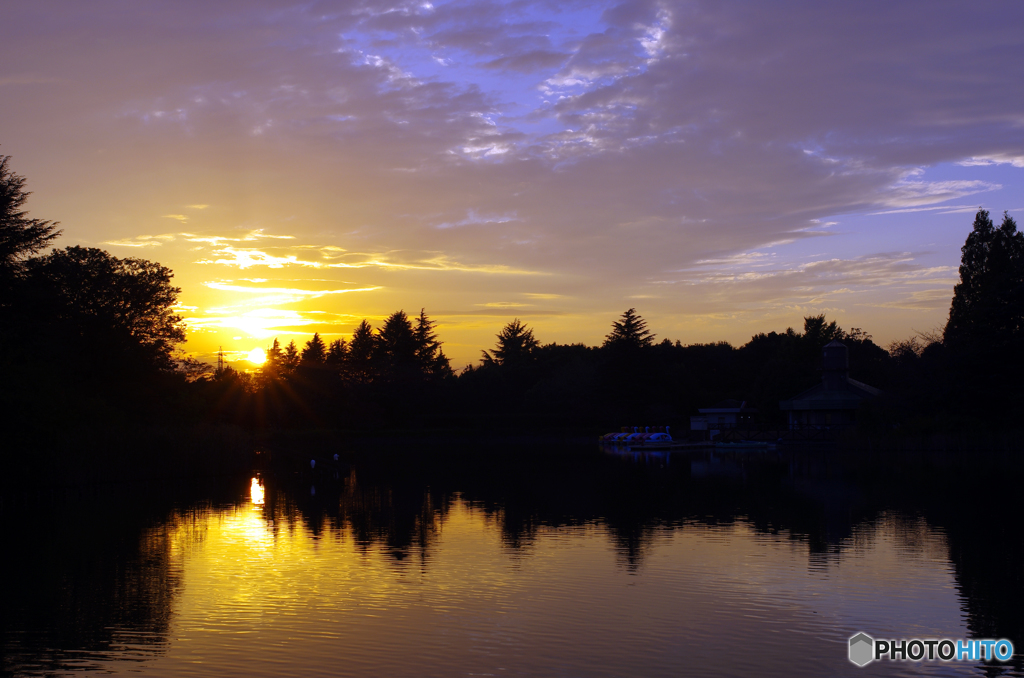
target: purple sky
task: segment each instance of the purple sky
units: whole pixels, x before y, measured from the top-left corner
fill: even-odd
[[[62,221],[62,245],[83,244],[156,260],[174,268],[190,330],[189,351],[206,356],[218,346],[242,353],[271,339],[347,336],[359,319],[426,307],[457,366],[476,359],[504,323],[516,316],[533,326],[540,341],[599,343],[621,311],[635,306],[661,339],[745,342],[752,333],[800,325],[803,315],[825,312],[845,327],[862,327],[883,344],[944,323],[964,241],[978,206],[1020,217],[1024,202],[1024,4],[1015,2],[627,2],[623,3],[471,2],[62,1],[14,0],[0,7],[0,150],[29,181],[32,215]]]

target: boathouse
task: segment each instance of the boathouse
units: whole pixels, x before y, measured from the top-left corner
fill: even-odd
[[[882,391],[848,377],[849,365],[848,348],[837,339],[823,347],[822,382],[789,400],[780,401],[780,409],[788,412],[789,429],[812,428],[840,428],[856,425],[856,411],[864,401],[877,397]]]
[[[709,431],[709,436],[713,437],[718,434],[721,429],[730,429],[748,426],[752,423],[753,416],[756,412],[756,408],[748,407],[746,401],[741,401],[731,399],[720,402],[709,408],[698,408],[699,416],[690,416],[691,431]]]

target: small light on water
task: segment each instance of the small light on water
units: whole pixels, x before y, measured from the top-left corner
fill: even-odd
[[[251,482],[250,493],[252,504],[262,506],[264,503],[264,489],[261,480],[257,477],[253,477]]]

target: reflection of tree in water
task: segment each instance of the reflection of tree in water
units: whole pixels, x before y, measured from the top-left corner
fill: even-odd
[[[1021,459],[981,455],[958,459],[946,459],[941,467],[925,469],[914,485],[913,499],[929,522],[945,532],[968,627],[974,638],[1008,638],[1014,643],[1016,652],[1010,664],[1018,674],[1024,671],[1024,543],[1019,532],[1024,513],[1019,496],[1019,480],[1024,464]],[[998,675],[1003,671],[998,665],[985,668],[990,675]]]
[[[751,469],[742,482],[715,477],[694,477],[686,457],[669,464],[665,459],[642,460],[562,450],[537,452],[518,449],[424,454],[413,453],[382,455],[356,462],[358,470],[343,483],[318,485],[315,496],[295,487],[288,494],[311,531],[351,529],[355,541],[363,547],[378,546],[400,560],[415,551],[424,559],[454,501],[459,498],[500,530],[503,544],[514,554],[528,552],[540,529],[587,525],[605,526],[625,567],[637,569],[657,537],[664,529],[685,529],[686,524],[714,527],[729,526],[742,519],[760,532],[775,534],[785,531],[807,542],[811,553],[836,553],[851,533],[851,515],[846,505],[829,508],[800,488],[781,484],[782,467],[770,464]],[[821,494],[830,501],[845,496],[830,489]]]
[[[312,486],[304,484],[287,487],[284,492],[270,492],[267,506],[268,515],[299,516],[315,539],[327,532],[337,534],[349,530],[357,547],[365,554],[377,546],[398,563],[416,554],[421,562],[428,560],[430,546],[436,540],[443,520],[452,504],[452,497],[419,482],[404,480],[400,476],[386,480],[377,477],[371,472],[350,473],[338,480],[322,481]]]
[[[356,471],[339,481],[319,479],[313,496],[308,480],[268,491],[265,515],[292,519],[275,521],[274,531],[301,524],[317,539],[350,535],[362,552],[378,551],[399,565],[413,560],[426,569],[449,512],[461,501],[497,529],[510,556],[527,558],[542,530],[595,525],[608,533],[622,566],[638,573],[659,536],[681,530],[727,530],[740,523],[774,539],[790,539],[807,552],[809,568],[827,568],[849,554],[872,548],[879,534],[892,535],[901,551],[929,559],[948,547],[971,636],[1024,640],[1024,545],[1015,532],[1021,514],[1014,485],[1020,463],[1005,461],[995,470],[972,459],[921,466],[892,459],[841,460],[815,453],[788,455],[785,460],[753,456],[715,461],[692,455],[674,455],[671,462],[567,451],[473,450],[467,452],[383,454],[356,460]],[[130,643],[132,659],[141,659],[163,651],[184,557],[202,542],[211,493],[191,504],[181,495],[154,499],[148,489],[105,505],[64,503],[55,509],[9,510],[2,514],[8,536],[1,610],[4,673],[41,674],[90,665]],[[220,488],[230,496],[240,495],[247,480],[236,488]]]
[[[66,500],[12,509],[8,503],[3,514],[6,536],[1,612],[4,674],[43,675],[70,670],[87,670],[112,656],[141,661],[165,650],[173,600],[180,588],[182,540],[200,539],[199,522],[187,513],[172,512],[173,499],[148,487],[129,489],[123,496],[106,488],[83,501]]]
[[[358,478],[330,500],[334,529],[349,525],[362,548],[378,545],[397,560],[418,551],[425,568],[429,566],[428,554],[452,505],[457,499],[484,513],[486,520],[498,528],[509,554],[527,557],[540,529],[587,525],[605,527],[625,568],[637,570],[659,536],[669,530],[719,530],[742,522],[761,534],[792,540],[807,550],[809,567],[826,569],[849,554],[872,548],[879,534],[891,534],[902,553],[930,559],[947,548],[963,598],[968,627],[974,637],[1006,637],[1024,645],[1024,543],[1015,533],[1021,511],[1015,500],[1013,463],[996,470],[973,470],[976,459],[921,472],[920,459],[840,458],[828,453],[807,452],[775,459],[754,455],[709,465],[699,457],[675,455],[671,462],[559,451],[535,452],[517,450],[504,452],[394,455],[359,465]],[[321,501],[301,505],[311,527],[325,521]],[[1019,656],[1013,666],[1021,671]]]

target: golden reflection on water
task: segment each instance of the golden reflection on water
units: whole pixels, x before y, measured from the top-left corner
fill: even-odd
[[[251,481],[250,492],[251,503],[259,507],[265,504],[265,493],[262,481],[259,477],[253,477]]]
[[[386,539],[367,543],[344,521],[321,531],[312,529],[300,511],[256,502],[258,479],[253,479],[249,504],[182,515],[168,527],[178,535],[170,540],[182,569],[166,653],[139,669],[154,675],[552,675],[676,675],[686,668],[715,668],[718,675],[845,675],[844,642],[856,630],[961,638],[965,633],[943,536],[925,525],[886,517],[852,535],[842,559],[810,560],[806,541],[786,535],[765,535],[741,520],[723,528],[692,524],[652,532],[639,567],[629,567],[610,527],[594,523],[565,527],[540,526],[526,547],[510,547],[494,515],[456,498],[445,511],[426,512],[432,536],[429,550],[421,543],[419,557],[400,561]],[[807,664],[796,672],[789,662],[802,652]]]

